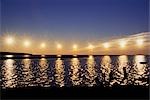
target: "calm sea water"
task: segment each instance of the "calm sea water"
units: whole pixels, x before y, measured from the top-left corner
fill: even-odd
[[[31,59],[25,58],[27,59],[10,59],[2,60],[0,61],[1,71],[1,85],[3,89],[6,88],[27,87],[32,86],[51,87],[55,87],[55,86],[59,87],[68,86],[66,87],[73,86],[86,86],[90,87],[98,85],[108,86],[110,87],[114,85],[114,84],[125,85],[138,85],[149,86],[149,80],[150,56],[140,55],[130,56],[122,55],[120,56],[99,56],[95,57],[91,56],[82,58],[47,58]],[[148,62],[145,64],[143,64],[139,62]]]

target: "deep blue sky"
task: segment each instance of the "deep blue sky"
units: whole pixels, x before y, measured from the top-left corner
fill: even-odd
[[[1,0],[2,18],[2,33],[9,32],[16,32],[19,34],[27,34],[37,36],[42,38],[46,37],[53,40],[58,39],[64,41],[68,40],[72,41],[83,40],[81,41],[100,40],[106,38],[114,37],[124,35],[128,35],[141,32],[148,31],[148,0]]]

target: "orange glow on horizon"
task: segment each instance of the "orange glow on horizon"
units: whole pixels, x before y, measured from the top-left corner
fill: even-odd
[[[95,47],[91,44],[89,44],[88,47],[89,50],[93,50],[94,48]]]
[[[78,47],[75,43],[73,46],[73,50],[77,50]]]
[[[47,47],[45,46],[47,45],[43,42],[44,43],[41,43],[40,47],[43,48]]]
[[[127,44],[127,41],[123,40],[119,41],[119,44],[121,48],[125,48]]]
[[[29,47],[31,43],[30,42],[29,40],[25,40],[24,42],[24,46],[27,47]]]
[[[142,39],[137,39],[136,42],[137,46],[142,46],[144,42],[144,40]]]
[[[61,44],[57,44],[57,49],[62,49],[62,45]]]
[[[108,43],[103,43],[104,48],[109,48],[110,46],[110,44]]]
[[[150,37],[149,32],[145,32],[147,33],[136,34],[124,37],[119,37],[115,39],[115,38],[111,40],[105,40],[105,42],[99,41],[101,40],[82,41],[78,41],[78,38],[77,40],[72,42],[72,40],[66,41],[68,40],[63,41],[60,36],[60,38],[58,40],[54,41],[50,39],[46,39],[46,38],[42,40],[42,38],[40,39],[35,37],[23,35],[21,36],[13,34],[5,34],[1,36],[0,35],[1,41],[0,46],[1,52],[7,52],[26,53],[30,54],[47,55],[54,55],[52,54],[61,55],[107,55],[112,54],[116,55],[123,54],[149,54],[148,47],[150,46],[149,37]]]
[[[12,37],[7,37],[5,40],[8,45],[12,45],[14,42],[14,38]]]

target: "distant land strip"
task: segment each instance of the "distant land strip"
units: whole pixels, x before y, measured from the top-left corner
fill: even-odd
[[[85,57],[89,57],[90,55],[35,55],[27,53],[23,53],[9,52],[0,52],[0,57],[2,60],[10,58],[16,59],[29,58],[33,59],[36,58],[78,58]],[[91,56],[95,57],[100,56],[107,56],[105,55],[91,55]],[[121,56],[119,55],[108,55],[111,56]],[[127,55],[130,56],[135,56],[133,55]],[[8,56],[8,55],[12,55],[13,56]],[[138,54],[141,55],[143,54]]]

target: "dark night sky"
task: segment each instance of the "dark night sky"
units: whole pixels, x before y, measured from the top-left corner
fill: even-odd
[[[43,38],[48,38],[53,40],[70,41],[93,41],[93,40],[97,41],[101,40],[105,38],[115,37],[125,35],[129,35],[137,33],[142,32],[148,31],[148,0],[1,0],[2,18],[2,33],[9,32],[15,32],[20,35],[22,34],[26,34]]]

